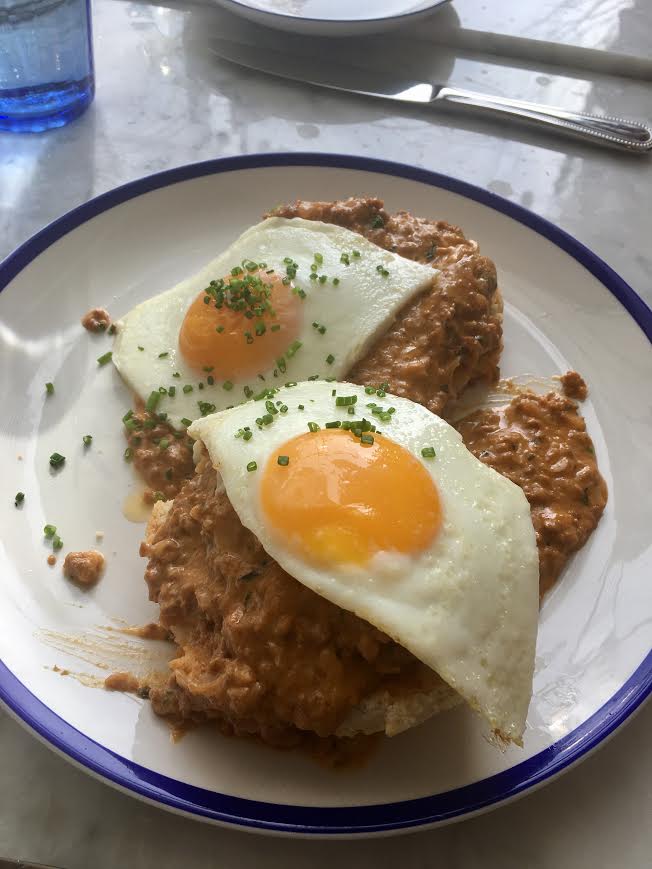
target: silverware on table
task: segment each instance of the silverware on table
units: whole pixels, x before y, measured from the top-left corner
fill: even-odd
[[[211,49],[220,57],[242,66],[283,78],[332,89],[371,97],[432,106],[436,108],[464,108],[494,117],[522,121],[548,130],[579,138],[592,143],[633,153],[643,154],[652,150],[652,128],[635,121],[570,111],[556,107],[476,92],[451,86],[419,81],[397,81],[383,73],[344,64],[332,57],[324,61],[290,52],[282,52],[260,45],[254,46],[214,37],[210,42]],[[321,68],[316,75],[315,70],[319,62]]]
[[[21,860],[8,859],[0,858],[0,869],[56,869],[56,867],[44,864],[38,864],[30,862],[26,862]]]

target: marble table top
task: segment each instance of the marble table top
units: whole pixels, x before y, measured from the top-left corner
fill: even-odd
[[[216,34],[251,42],[272,37],[276,46],[324,57],[354,55],[370,67],[392,64],[402,71],[502,94],[624,116],[652,116],[651,82],[652,6],[645,0],[542,0],[536,4],[490,0],[456,0],[419,28],[364,40],[364,52],[349,40],[323,41],[265,33],[207,5],[94,0],[97,99],[86,115],[66,128],[39,135],[0,134],[0,258],[62,212],[121,183],[155,171],[208,158],[261,151],[306,150],[380,156],[437,170],[488,188],[545,216],[594,249],[652,304],[652,218],[648,202],[652,185],[652,160],[621,155],[520,128],[328,93],[246,72],[217,59],[210,48]],[[39,744],[6,714],[0,712],[0,855],[50,863],[68,869],[207,867],[329,867],[333,865],[414,869],[439,865],[457,869],[649,867],[652,850],[652,752],[650,745],[652,706],[648,706],[599,752],[546,788],[496,812],[439,830],[386,840],[323,843],[271,839],[219,829],[162,812],[97,782]]]

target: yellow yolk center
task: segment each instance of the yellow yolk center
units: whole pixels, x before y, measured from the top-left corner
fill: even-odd
[[[251,278],[249,286],[240,287],[234,283],[242,278],[230,276],[224,279],[225,290],[221,306],[217,307],[215,298],[201,292],[191,304],[182,324],[179,336],[179,349],[186,362],[200,373],[209,367],[216,379],[243,380],[277,367],[276,361],[298,335],[301,327],[301,302],[293,292],[291,285],[284,285],[276,273],[268,274],[264,272],[246,273],[245,278]],[[230,286],[239,287],[231,293]]]
[[[286,443],[268,459],[262,476],[260,495],[263,510],[275,533],[301,555],[311,561],[329,565],[349,564],[364,565],[379,552],[414,554],[421,552],[432,542],[441,524],[441,507],[438,492],[430,474],[419,460],[404,448],[383,436],[374,436],[374,444],[364,445],[351,433],[338,429],[328,429],[299,435]],[[278,455],[288,456],[288,465],[278,465]]]

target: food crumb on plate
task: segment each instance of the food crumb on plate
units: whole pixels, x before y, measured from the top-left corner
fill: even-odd
[[[81,324],[87,331],[95,333],[106,331],[111,324],[111,320],[110,316],[106,310],[102,308],[91,308],[81,319]]]
[[[115,672],[108,676],[104,681],[104,686],[107,690],[134,693],[140,692],[140,680],[132,674],[127,672]]]
[[[559,377],[564,395],[569,398],[584,401],[588,395],[588,387],[584,380],[578,372],[574,371],[569,371]]]
[[[55,565],[57,560],[55,555],[51,554],[47,557],[47,561],[48,565],[53,566]]]
[[[70,552],[66,555],[63,568],[65,576],[80,585],[85,587],[89,587],[95,584],[99,579],[104,568],[105,562],[104,556],[99,552],[95,550]]]

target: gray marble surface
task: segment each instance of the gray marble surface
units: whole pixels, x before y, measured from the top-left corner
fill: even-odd
[[[94,3],[98,98],[85,116],[65,129],[34,136],[0,135],[0,257],[68,209],[120,183],[176,165],[219,156],[277,150],[343,152],[394,159],[441,171],[490,189],[553,220],[595,250],[652,303],[649,193],[652,186],[652,161],[608,152],[510,127],[336,95],[265,78],[219,61],[211,51],[211,41],[218,33],[249,42],[271,40],[282,49],[307,53],[324,63],[333,51],[372,67],[389,64],[403,72],[449,80],[464,86],[625,116],[652,115],[651,85],[652,6],[645,0],[547,0],[538,4],[462,0],[441,10],[425,27],[355,44],[345,40],[327,43],[266,33],[206,6],[158,5],[117,0],[98,0]],[[489,815],[439,830],[391,840],[317,843],[273,839],[221,830],[163,813],[90,779],[34,740],[6,715],[0,714],[0,854],[53,863],[68,869],[128,867],[319,867],[425,866],[555,869],[559,867],[648,867],[652,850],[652,754],[650,750],[651,706],[594,756],[543,790]]]

